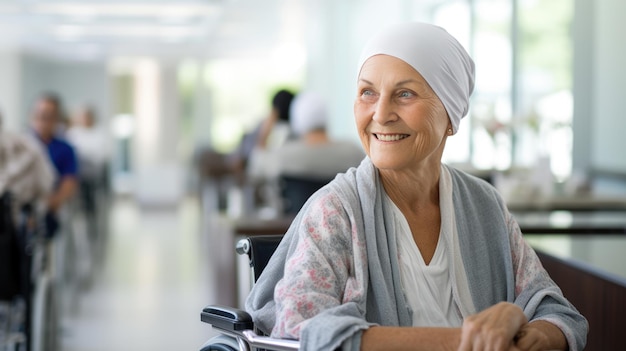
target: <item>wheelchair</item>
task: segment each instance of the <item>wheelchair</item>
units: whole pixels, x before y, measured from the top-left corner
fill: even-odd
[[[216,330],[223,334],[211,339],[201,347],[200,351],[246,351],[259,350],[294,351],[299,349],[299,341],[273,338],[261,335],[255,330],[253,320],[247,312],[236,308],[218,305],[208,305],[201,311],[201,321],[209,324]],[[255,283],[283,237],[282,235],[264,235],[250,237],[240,240],[237,244],[236,250],[238,254],[248,256]]]
[[[0,274],[3,283],[0,292],[0,350],[38,351],[40,350],[53,351],[58,349],[57,327],[58,315],[56,300],[56,291],[49,267],[50,263],[46,247],[46,241],[42,216],[36,213],[33,204],[27,204],[18,209],[15,217],[13,199],[9,191],[0,195]]]
[[[201,320],[222,333],[219,337],[210,340],[202,346],[201,351],[233,351],[237,350],[248,351],[257,349],[283,351],[299,350],[299,341],[272,338],[257,334],[251,316],[243,310],[231,307],[215,305],[208,305],[201,313]],[[312,194],[332,180],[332,178],[313,178],[305,176],[281,175],[279,179],[279,188],[281,200],[283,204],[283,215],[293,218]],[[239,241],[236,246],[236,252],[241,255],[247,255],[253,276],[253,281],[256,282],[284,235],[264,235],[255,235]]]
[[[20,238],[18,228],[15,222],[13,200],[9,192],[0,194],[0,312],[0,350],[23,350],[26,346],[27,331],[25,327],[26,301],[22,297],[23,293],[24,273],[27,269]]]

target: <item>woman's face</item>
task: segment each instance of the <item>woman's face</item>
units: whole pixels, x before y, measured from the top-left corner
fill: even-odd
[[[447,129],[451,126],[446,111],[440,100],[422,76],[406,62],[388,55],[376,55],[368,59],[362,67],[357,84],[357,94],[354,106],[354,110],[357,128],[364,150],[378,169],[401,170],[418,166],[423,163],[432,164],[428,161],[440,162]]]

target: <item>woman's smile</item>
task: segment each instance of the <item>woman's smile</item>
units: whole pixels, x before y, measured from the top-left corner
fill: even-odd
[[[406,134],[397,134],[377,133],[373,133],[373,134],[377,140],[385,142],[393,142],[401,140],[406,138],[410,135]]]

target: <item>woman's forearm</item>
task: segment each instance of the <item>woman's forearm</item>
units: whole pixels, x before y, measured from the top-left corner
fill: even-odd
[[[423,350],[434,351],[457,350],[460,340],[460,328],[429,328],[407,327],[390,327],[376,326],[368,329],[363,332],[361,343],[361,351],[400,351],[407,350],[416,351]]]

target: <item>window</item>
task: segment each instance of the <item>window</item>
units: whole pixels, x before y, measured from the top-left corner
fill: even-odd
[[[513,167],[533,167],[539,162],[549,162],[551,171],[557,181],[564,181],[571,173],[572,132],[571,123],[573,111],[572,92],[572,48],[570,30],[574,5],[572,0],[450,0],[435,3],[432,7],[432,23],[443,26],[467,48],[476,63],[476,82],[469,115],[462,123],[458,134],[449,140],[444,158],[446,162],[469,162],[475,168],[504,170]]]

